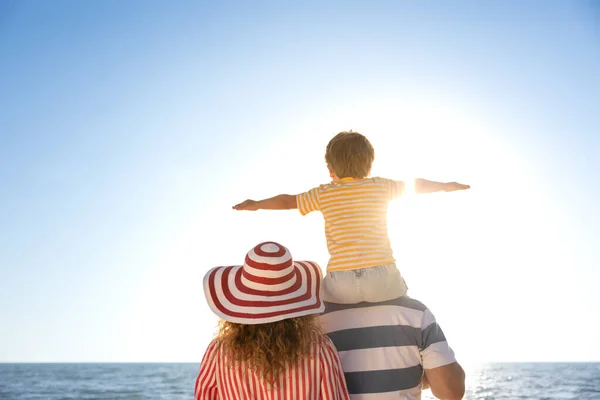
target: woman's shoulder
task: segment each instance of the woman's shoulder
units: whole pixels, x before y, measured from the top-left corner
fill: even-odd
[[[316,333],[315,336],[315,342],[321,353],[324,351],[328,352],[332,350],[336,352],[337,353],[335,346],[332,341],[326,334],[322,333]]]
[[[212,339],[207,348],[205,352],[206,354],[210,354],[213,355],[219,352],[222,346],[222,344],[219,338],[215,338],[213,339]]]

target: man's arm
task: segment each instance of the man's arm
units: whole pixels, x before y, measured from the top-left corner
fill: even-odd
[[[421,336],[420,351],[424,373],[423,383],[428,384],[432,392],[437,398],[445,400],[454,400],[463,398],[465,390],[465,374],[462,368],[457,362],[454,353],[450,347],[442,330],[430,310],[426,309],[423,313],[421,324]]]
[[[426,390],[431,388],[430,387],[429,383],[425,374],[423,374],[421,383],[422,385],[422,390]]]
[[[273,197],[257,201],[252,200],[248,199],[243,202],[233,206],[232,208],[236,210],[244,210],[255,211],[260,209],[269,210],[282,210],[297,209],[297,196],[295,195],[282,194]]]
[[[443,400],[459,400],[463,398],[465,391],[465,374],[463,368],[456,362],[431,369],[425,369],[424,381],[427,382],[434,396]]]
[[[470,186],[462,184],[455,182],[443,182],[431,181],[424,179],[419,178],[414,180],[414,190],[416,194],[422,194],[443,191],[447,192],[459,190],[465,190],[470,188]]]

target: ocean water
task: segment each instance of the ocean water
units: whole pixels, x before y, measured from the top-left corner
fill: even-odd
[[[97,364],[90,363],[78,364],[0,364],[0,400],[34,400],[84,400],[143,399],[186,400],[193,399],[194,386],[199,364],[174,363],[170,364],[137,363]]]
[[[199,365],[195,363],[189,364],[0,364],[0,400],[23,399],[66,400],[159,399],[172,400],[193,399],[193,388]],[[464,399],[481,400],[513,400],[522,399],[555,400],[578,399],[583,400],[596,399],[600,400],[600,363],[496,363],[467,367],[467,393]],[[422,399],[434,399],[430,392],[425,391]]]
[[[466,383],[467,387],[465,399],[480,400],[515,400],[524,399],[547,400],[566,400],[570,399],[587,400],[600,400],[600,363],[492,363],[464,368],[467,375]],[[430,391],[426,391],[422,399],[434,399]]]

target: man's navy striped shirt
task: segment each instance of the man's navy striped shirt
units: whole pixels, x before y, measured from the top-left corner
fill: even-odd
[[[456,359],[432,313],[420,302],[408,297],[401,297],[390,301],[377,303],[339,304],[325,303],[326,308],[321,317],[323,329],[332,340],[338,350],[352,400],[420,399],[423,369],[430,369],[453,363]]]

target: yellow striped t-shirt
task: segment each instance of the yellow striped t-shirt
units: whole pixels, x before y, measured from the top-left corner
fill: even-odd
[[[327,267],[327,271],[349,270],[387,264],[395,262],[393,256],[387,229],[387,217],[388,201],[399,197],[404,189],[404,182],[375,177],[362,179],[344,178],[338,181],[326,184],[297,195],[297,205],[301,214],[305,215],[313,211],[322,211],[325,223],[325,231],[330,259]]]

